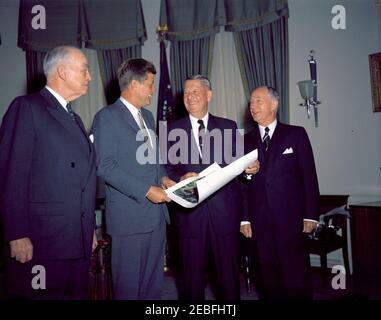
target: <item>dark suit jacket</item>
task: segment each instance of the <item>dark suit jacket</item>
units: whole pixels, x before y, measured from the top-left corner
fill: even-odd
[[[145,197],[151,185],[161,186],[161,177],[166,175],[164,168],[159,162],[157,148],[155,147],[150,155],[150,163],[138,163],[137,158],[145,148],[143,137],[138,134],[139,128],[131,113],[119,98],[115,103],[104,108],[96,114],[93,124],[94,143],[97,153],[97,174],[106,181],[106,216],[107,230],[111,235],[120,236],[138,233],[144,233],[152,231],[159,223],[160,215],[165,215],[166,219],[169,219],[167,208],[164,204],[153,204]],[[151,136],[155,144],[154,120],[150,111],[143,109],[142,114],[144,119],[151,132]]]
[[[51,93],[45,87],[41,92],[16,98],[12,103],[4,117],[0,131],[0,207],[6,241],[29,237],[34,247],[34,257],[63,259],[89,257],[91,253],[92,241],[94,229],[94,213],[96,180],[94,151],[81,121],[81,130]]]
[[[210,113],[207,127],[208,135],[213,135],[213,131],[221,134],[221,143],[217,143],[219,138],[210,140],[210,160],[207,160],[205,154],[203,157],[203,163],[192,163],[192,159],[197,161],[199,153],[197,147],[192,131],[191,123],[189,117],[187,116],[169,125],[169,133],[175,129],[183,129],[186,134],[186,140],[182,141],[179,137],[174,141],[169,141],[169,154],[171,154],[171,148],[175,145],[180,143],[188,153],[186,159],[177,164],[167,164],[166,167],[169,177],[178,182],[181,176],[189,172],[194,172],[199,173],[215,161],[223,167],[234,160],[235,152],[236,131],[237,127],[236,123],[230,120],[214,116]],[[219,235],[226,235],[235,232],[239,233],[239,225],[242,202],[236,179],[229,183],[195,207],[191,209],[187,209],[178,205],[174,205],[176,226],[180,229],[180,235],[187,236],[196,237],[201,235],[200,225],[202,220],[209,219],[215,232]],[[227,145],[232,145],[232,152],[226,152],[228,157],[224,157],[225,150]],[[229,143],[231,137],[232,139],[232,144]],[[232,133],[232,135],[226,134],[228,132]],[[170,156],[168,161],[171,161]]]
[[[318,183],[312,149],[305,128],[283,124],[278,121],[277,125],[271,140],[266,160],[258,127],[245,135],[245,153],[257,148],[259,153],[259,160],[261,164],[260,170],[254,177],[253,182],[247,185],[248,189],[245,214],[247,219],[252,223],[254,234],[259,242],[268,236],[269,231],[274,234],[279,243],[285,246],[292,243],[301,237],[301,233],[303,229],[303,219],[318,219],[319,209],[319,194]],[[284,153],[288,149],[289,153]]]

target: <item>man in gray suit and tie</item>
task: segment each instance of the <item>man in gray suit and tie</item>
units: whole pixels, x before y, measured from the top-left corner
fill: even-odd
[[[163,280],[164,256],[166,222],[170,221],[165,203],[170,201],[162,187],[166,188],[175,183],[166,177],[164,168],[158,161],[159,155],[154,127],[154,119],[150,111],[143,108],[149,105],[155,88],[154,83],[155,68],[153,64],[143,59],[130,59],[122,64],[118,71],[118,79],[121,92],[121,96],[115,103],[104,108],[98,112],[94,119],[93,125],[94,143],[97,155],[97,173],[106,182],[106,217],[107,231],[112,237],[112,271],[114,295],[114,299],[143,300],[149,300],[160,299]]]

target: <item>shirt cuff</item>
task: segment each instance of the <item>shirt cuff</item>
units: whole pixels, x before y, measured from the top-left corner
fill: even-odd
[[[319,222],[317,220],[311,219],[302,219],[305,221],[309,221],[314,222],[318,224]]]
[[[248,221],[241,221],[240,225],[242,226],[245,225],[249,224],[250,226],[250,222]]]

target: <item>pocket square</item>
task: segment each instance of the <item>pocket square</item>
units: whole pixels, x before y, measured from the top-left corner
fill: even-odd
[[[291,146],[290,148],[286,148],[282,154],[289,154],[293,153],[293,149]]]

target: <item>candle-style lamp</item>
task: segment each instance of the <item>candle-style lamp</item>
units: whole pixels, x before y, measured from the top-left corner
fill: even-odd
[[[317,75],[316,60],[314,57],[315,52],[312,49],[310,52],[310,59],[308,60],[310,68],[311,80],[304,80],[297,83],[299,88],[300,94],[304,102],[298,105],[306,107],[307,115],[310,119],[311,108],[315,109],[314,110],[315,123],[315,127],[318,127],[318,110],[317,106],[322,103],[317,99]]]

